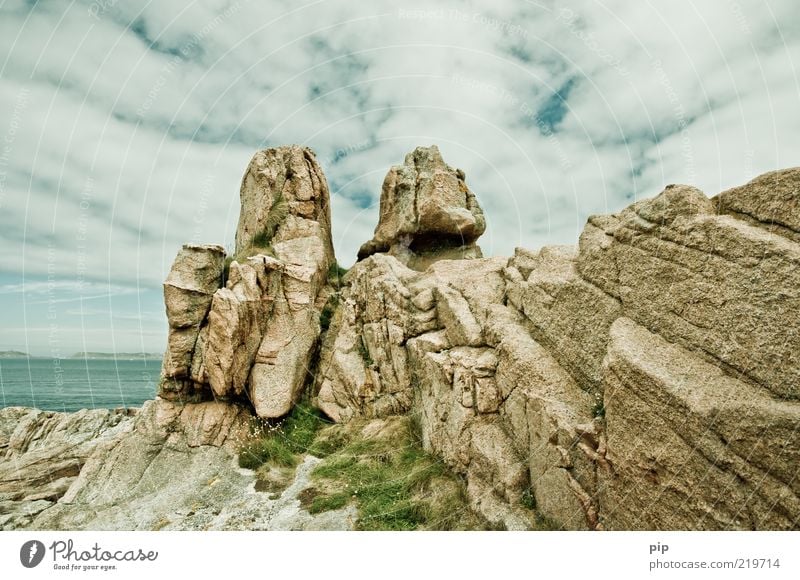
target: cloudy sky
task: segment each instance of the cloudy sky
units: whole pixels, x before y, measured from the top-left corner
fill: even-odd
[[[463,168],[487,215],[488,229],[480,243],[487,255],[509,255],[515,247],[575,242],[588,215],[617,211],[639,197],[656,195],[667,183],[691,183],[711,195],[770,169],[797,165],[800,152],[800,23],[795,0],[625,1],[621,0],[424,2],[354,2],[342,0],[32,1],[6,0],[0,7],[0,348],[65,357],[76,351],[163,351],[166,333],[160,285],[178,248],[184,242],[233,244],[241,175],[254,150],[292,142],[314,148],[331,185],[335,246],[340,263],[349,265],[376,225],[379,188],[387,169],[417,145],[437,144],[450,164]]]

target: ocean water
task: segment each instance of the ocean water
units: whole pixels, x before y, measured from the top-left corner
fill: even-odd
[[[34,359],[0,359],[0,407],[13,406],[35,407],[44,410],[75,411],[85,408],[139,407],[145,401],[154,397],[159,379],[161,360],[101,360],[32,358]]]

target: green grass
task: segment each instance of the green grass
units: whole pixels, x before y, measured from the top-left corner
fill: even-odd
[[[343,283],[342,279],[349,270],[338,265],[338,263],[334,261],[329,267],[327,275],[328,282],[333,286],[338,289],[342,288]]]
[[[326,496],[318,496],[314,498],[308,508],[309,513],[314,514],[333,510],[340,509],[347,505],[350,500],[350,496],[346,493],[340,493]]]
[[[347,444],[348,440],[346,436],[341,429],[337,429],[332,427],[328,427],[320,430],[308,450],[309,453],[317,457],[324,458],[329,456],[343,448]]]
[[[363,336],[361,336],[357,343],[357,348],[361,357],[364,362],[366,367],[372,367],[374,364],[374,362],[370,355]]]
[[[340,298],[338,293],[334,293],[327,300],[320,314],[320,325],[323,332],[328,330],[329,327],[336,309],[338,306]]]
[[[232,263],[235,259],[234,256],[230,255],[225,258],[223,271],[223,275],[222,286],[226,286],[228,280],[230,275],[230,267]]]
[[[352,499],[357,503],[359,511],[358,528],[364,530],[455,529],[461,527],[480,527],[480,523],[468,509],[463,481],[448,472],[440,461],[423,451],[419,443],[412,434],[408,420],[404,418],[395,421],[405,423],[402,429],[396,429],[386,437],[367,439],[355,435],[338,450],[327,457],[312,473],[312,478],[337,491],[327,495],[317,495],[309,508],[314,513],[343,506]],[[329,429],[342,429],[338,426]]]
[[[296,465],[297,459],[293,451],[278,436],[274,436],[258,440],[248,445],[240,452],[239,459],[239,463],[240,467],[251,469],[256,469],[262,465],[269,462],[279,466],[291,467]]]
[[[262,230],[254,236],[252,243],[252,247],[272,251],[271,242],[280,226],[288,216],[289,212],[289,204],[280,192],[273,202],[268,213]]]
[[[319,412],[306,403],[301,403],[283,420],[276,422],[259,421],[254,424],[252,438],[239,452],[239,466],[255,470],[265,478],[261,486],[265,491],[274,491],[291,480],[291,473],[305,453],[324,458],[311,473],[315,485],[305,491],[300,503],[312,514],[341,508],[355,502],[359,516],[355,526],[361,530],[472,529],[485,529],[486,524],[469,509],[463,480],[451,473],[442,462],[423,450],[408,417],[392,417],[378,424],[365,420],[356,420],[344,425],[329,423]],[[282,475],[273,482],[269,476],[274,474]]]
[[[290,467],[297,464],[299,455],[308,452],[315,440],[316,433],[326,421],[319,412],[306,403],[299,403],[287,417],[277,423],[261,421],[254,423],[254,438],[239,451],[239,465],[244,468],[256,469],[262,465],[270,463],[280,466]]]
[[[323,331],[326,331],[329,327],[336,309],[339,305],[340,297],[339,291],[343,288],[343,277],[349,271],[339,266],[335,260],[329,267],[327,274],[327,281],[336,291],[329,297],[320,314],[320,324]]]
[[[269,255],[273,255],[274,251],[270,243],[275,233],[265,229],[255,235],[252,241],[251,248],[261,251]]]
[[[527,509],[532,510],[536,510],[536,500],[532,489],[529,487],[523,492],[521,500],[521,505]]]

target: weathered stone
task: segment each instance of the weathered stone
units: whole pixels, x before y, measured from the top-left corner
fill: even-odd
[[[288,413],[292,408],[299,397],[307,377],[311,371],[309,365],[319,333],[319,324],[314,311],[308,303],[304,308],[292,312],[290,303],[280,293],[265,333],[258,349],[249,379],[250,389],[250,398],[258,415],[262,417],[279,417]]]
[[[783,397],[800,398],[800,352],[793,346],[800,343],[800,327],[786,314],[800,308],[800,245],[726,216],[704,216],[686,223],[679,229],[671,229],[652,236],[635,236],[629,241],[622,239],[616,244],[614,261],[619,272],[620,295],[626,315],[664,336],[718,360]]]
[[[470,454],[471,460],[467,470],[468,494],[474,509],[492,523],[498,523],[508,530],[529,530],[533,523],[533,515],[519,506],[521,495],[528,485],[529,477],[524,461],[521,461],[508,435],[496,419],[485,419],[474,422],[470,429]]]
[[[223,268],[221,248],[206,246],[185,246],[164,286],[171,327],[161,394],[172,399],[199,401],[209,397],[249,399],[259,416],[273,419],[289,412],[299,396],[309,371],[308,367],[319,337],[319,298],[327,282],[328,269],[335,262],[330,234],[330,199],[326,181],[310,149],[294,146],[260,151],[254,156],[242,180],[240,217],[236,238],[236,255],[229,264],[226,286],[219,289]],[[205,262],[212,251],[218,251],[215,273]]]
[[[510,438],[501,425],[497,413],[501,400],[494,376],[498,360],[491,348],[456,347],[448,350],[439,350],[449,344],[445,333],[440,331],[409,340],[409,352],[414,381],[418,385],[415,413],[421,428],[424,447],[440,456],[456,471],[465,475],[468,482],[468,493],[474,509],[490,521],[510,529],[526,529],[532,525],[532,516],[518,505],[528,483],[527,463],[520,458]]]
[[[470,261],[467,266],[463,261],[443,260],[432,265],[426,275],[421,276],[422,279],[429,279],[439,286],[446,285],[458,291],[466,300],[470,311],[481,326],[485,325],[488,311],[491,306],[503,302],[505,298],[506,288],[503,272],[508,262],[507,258],[484,258]],[[480,283],[475,282],[480,279]]]
[[[579,250],[576,265],[579,272],[584,279],[593,284],[612,297],[619,298],[619,272],[613,258],[615,251],[613,233],[619,224],[619,216],[590,216],[579,238]]]
[[[410,268],[417,271],[424,271],[433,265],[440,261],[446,260],[451,261],[480,259],[484,257],[480,248],[475,243],[464,246],[457,246],[449,247],[445,245],[437,245],[434,241],[427,245],[416,245],[414,251],[399,251],[397,246],[393,246],[389,251],[389,255],[394,255]]]
[[[423,270],[438,259],[462,259],[483,257],[474,242],[485,231],[485,219],[474,195],[465,184],[464,173],[445,164],[437,147],[432,146],[428,148],[419,147],[407,155],[403,165],[392,167],[384,180],[380,202],[380,219],[373,239],[362,246],[359,252],[359,261],[377,252],[388,252],[410,267]]]
[[[197,385],[188,380],[191,375],[191,370],[200,334],[201,328],[178,328],[169,330],[167,341],[167,348],[162,361],[162,376],[159,388],[159,394],[169,399],[201,397],[202,385]]]
[[[794,240],[800,242],[800,168],[795,167],[771,172],[761,175],[744,185],[730,189],[721,193],[714,199],[721,213],[728,213],[747,220],[751,220],[761,227]]]
[[[740,382],[691,352],[669,342],[624,317],[614,322],[604,378],[608,468],[601,469],[602,521],[612,529],[795,529],[800,521],[800,482],[797,478],[797,466],[800,459],[800,403],[777,400],[766,391]]]
[[[598,428],[591,415],[592,399],[558,363],[548,350],[533,340],[513,311],[499,305],[493,308],[487,332],[498,358],[495,380],[504,403],[501,412],[514,445],[529,468],[531,485],[538,510],[550,520],[567,529],[598,528],[598,508],[595,496],[594,458],[596,453]]]
[[[0,529],[15,529],[27,526],[40,513],[58,502],[76,480],[84,465],[95,450],[108,441],[118,438],[132,429],[135,412],[126,410],[84,410],[74,413],[61,413],[11,407],[0,409]]]
[[[663,192],[654,198],[645,200],[635,206],[636,213],[647,221],[662,225],[670,224],[679,217],[684,216],[688,217],[714,213],[713,203],[698,189],[690,186],[673,184],[667,186]]]
[[[241,209],[236,235],[236,251],[237,255],[253,247],[255,239],[267,229],[271,236],[262,242],[274,245],[278,242],[312,236],[322,240],[325,255],[332,258],[333,252],[330,234],[330,197],[327,182],[311,149],[298,146],[286,146],[259,151],[253,157],[243,177],[240,191]]]
[[[243,331],[233,338],[234,351],[230,357],[233,361],[238,348],[239,364],[235,364],[233,390],[236,395],[246,391],[258,415],[267,418],[279,417],[289,412],[299,396],[309,374],[309,366],[320,332],[317,300],[326,281],[329,266],[335,262],[330,234],[330,201],[327,183],[311,150],[294,146],[261,151],[255,155],[243,178],[241,193],[242,208],[237,234],[238,253],[247,253],[268,245],[278,264],[273,270],[282,272],[250,300],[270,303],[269,313],[256,311],[255,324],[240,324]]]
[[[668,226],[637,222],[642,218],[627,210],[607,233],[613,235],[613,242],[600,252],[587,254],[588,266],[578,269],[601,287],[613,283],[609,293],[620,297],[624,314],[672,341],[678,342],[742,373],[747,378],[786,398],[800,398],[800,351],[793,346],[800,343],[800,328],[787,314],[800,308],[800,245],[731,217],[703,214],[678,218]],[[584,258],[583,252],[578,259],[579,265]]]
[[[14,473],[27,478],[15,484],[25,487],[25,499],[0,499],[0,527],[17,529],[178,530],[233,529],[243,530],[350,529],[356,515],[353,506],[313,516],[300,507],[299,493],[311,486],[310,473],[320,459],[306,457],[296,470],[288,488],[278,496],[254,490],[255,473],[235,468],[235,455],[249,434],[251,414],[244,406],[213,402],[185,405],[158,399],[146,403],[139,414],[87,411],[71,414],[0,410],[0,433],[8,433],[7,420],[25,419],[15,430],[14,461],[0,461],[0,474],[8,467],[30,466]],[[49,478],[28,478],[33,466]]]
[[[392,256],[378,254],[356,264],[348,274],[349,286],[343,290],[338,309],[322,344],[316,386],[318,404],[325,413],[337,420],[348,420],[355,416],[378,417],[408,412],[413,398],[407,367],[405,341],[411,337],[436,329],[438,325],[432,284],[424,281],[419,283],[419,273],[412,271]]]
[[[94,451],[75,482],[59,503],[39,515],[32,525],[38,528],[67,529],[73,528],[153,529],[163,517],[182,505],[188,506],[210,495],[203,489],[231,463],[231,456],[249,433],[249,413],[244,408],[219,402],[212,402],[184,405],[158,399],[145,403],[131,430],[125,436],[109,439]]]
[[[601,388],[601,369],[607,346],[609,327],[621,313],[621,302],[580,277],[575,265],[576,249],[571,246],[544,247],[537,255],[526,254],[521,265],[517,255],[509,263],[509,267],[526,272],[528,277],[519,281],[507,280],[509,303],[523,313],[530,323],[529,328],[534,337],[550,351],[563,368],[567,369],[584,390],[595,392]]]
[[[478,346],[483,343],[481,328],[473,315],[465,298],[458,291],[446,286],[437,286],[436,293],[439,320],[441,325],[445,327],[450,342],[455,345]]]
[[[424,448],[465,478],[470,505],[496,528],[523,529],[545,525],[568,529],[791,529],[800,528],[800,391],[800,327],[793,316],[800,310],[800,234],[796,213],[798,169],[769,174],[710,200],[694,187],[669,185],[657,198],[640,200],[614,216],[591,216],[578,245],[516,250],[513,258],[482,258],[474,242],[484,229],[483,217],[460,172],[445,165],[436,149],[418,149],[386,176],[376,237],[362,248],[361,259],[346,276],[327,279],[332,253],[327,185],[310,151],[296,146],[258,152],[244,177],[236,254],[221,289],[222,248],[185,246],[164,285],[171,334],[160,394],[180,401],[149,401],[135,419],[123,414],[82,412],[71,416],[17,409],[0,411],[0,527],[151,529],[346,527],[347,508],[328,522],[299,510],[297,496],[318,459],[306,456],[289,488],[278,499],[257,498],[250,472],[234,469],[235,454],[249,433],[251,413],[270,418],[288,413],[312,377],[314,401],[332,419],[390,438],[393,425],[417,426]],[[326,332],[316,357],[322,307]]]
[[[449,347],[460,345],[483,345],[481,325],[485,319],[488,304],[503,301],[504,287],[502,271],[506,261],[502,259],[473,260],[468,273],[457,261],[441,260],[425,272],[415,272],[390,255],[377,254],[356,264],[348,274],[349,286],[343,290],[339,308],[342,315],[334,317],[321,349],[320,370],[316,383],[319,403],[322,409],[332,417],[383,416],[388,413],[403,413],[409,410],[414,397],[409,375],[406,343],[419,336],[441,329],[446,333]],[[491,387],[481,392],[481,405],[488,409],[494,405]],[[483,285],[472,284],[470,274],[481,277]],[[347,404],[354,408],[345,411]]]
[[[366,362],[362,354],[364,347],[358,324],[355,301],[345,298],[340,304],[339,308],[323,343],[320,358],[319,373],[317,377],[317,406],[333,420],[339,422],[345,422],[356,416],[373,416],[363,403],[369,403],[374,397],[374,385],[371,374],[366,367]]]
[[[212,391],[218,398],[244,395],[251,369],[273,310],[273,299],[279,288],[283,263],[267,256],[255,256],[243,264],[234,261],[230,266],[230,276],[226,287],[215,292],[208,320],[208,336],[204,344],[203,361]]]
[[[161,394],[167,397],[176,398],[199,396],[197,392],[202,390],[202,386],[191,381],[192,360],[201,326],[206,320],[214,292],[221,286],[225,253],[222,246],[184,245],[176,257],[164,285],[164,299],[169,326],[168,347],[163,360]]]
[[[166,289],[196,293],[199,300],[205,299],[207,308],[208,296],[213,294],[221,285],[225,253],[223,247],[216,245],[199,245],[185,244],[179,252],[164,283]],[[171,296],[165,297],[168,320],[172,328],[195,326],[202,322],[202,308],[198,309],[192,294],[185,298],[180,292],[175,292],[173,301]]]

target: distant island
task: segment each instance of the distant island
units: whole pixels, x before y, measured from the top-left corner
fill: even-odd
[[[124,352],[116,353],[92,352],[79,352],[72,355],[70,358],[75,359],[102,360],[138,360],[145,359],[149,360],[154,359],[160,360],[163,356],[159,353],[128,353]]]
[[[32,358],[29,354],[24,352],[12,350],[5,351],[0,351],[0,359],[23,359]]]
[[[100,360],[160,360],[163,358],[161,353],[134,353],[124,352],[116,353],[94,352],[76,352],[68,358],[73,359]],[[0,351],[0,359],[30,359],[53,358],[44,356],[33,355],[20,351],[10,350]]]

